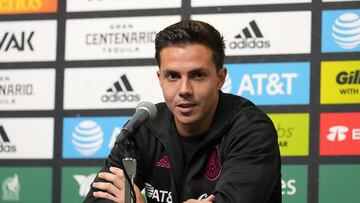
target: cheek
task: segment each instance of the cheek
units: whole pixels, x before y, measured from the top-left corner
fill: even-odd
[[[162,86],[162,89],[163,95],[165,99],[165,101],[168,101],[166,102],[173,100],[173,98],[175,94],[174,88],[172,88],[168,86]]]

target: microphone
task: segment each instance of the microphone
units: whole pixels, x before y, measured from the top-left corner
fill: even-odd
[[[149,120],[151,120],[156,117],[157,111],[156,107],[153,103],[149,102],[141,102],[137,105],[135,113],[132,118],[127,121],[117,137],[116,142],[117,143],[118,143],[124,140],[127,136],[131,135],[144,123]]]

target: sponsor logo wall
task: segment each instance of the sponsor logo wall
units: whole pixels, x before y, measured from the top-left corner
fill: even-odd
[[[167,25],[174,23],[180,20],[180,16],[161,16],[159,17],[142,17],[120,18],[83,19],[71,19],[66,22],[66,41],[65,56],[66,60],[86,60],[109,59],[149,58],[153,58],[155,53],[154,45],[154,41],[156,33]]]
[[[360,164],[340,165],[336,165],[332,164],[330,165],[320,165],[319,174],[319,185],[320,183],[319,192],[319,196],[318,203],[335,202],[339,202],[343,201],[350,202],[354,202],[354,203],[359,201],[359,194],[357,188],[360,188],[360,174],[359,176]]]
[[[122,127],[130,117],[84,117],[82,118],[64,118],[63,139],[63,158],[106,158],[109,154],[114,145],[116,140],[116,136],[119,134]]]
[[[61,203],[76,202],[82,202],[82,201],[90,189],[90,186],[92,182],[96,176],[99,170],[100,165],[99,167],[63,167],[62,170],[62,181],[61,179],[62,185]]]
[[[52,198],[52,169],[49,167],[5,167],[1,166],[0,169],[0,179],[2,187],[0,199],[1,202],[17,202],[21,203],[34,202],[41,202],[39,203],[51,202]]]
[[[254,55],[277,54],[291,54],[310,53],[311,41],[311,11],[293,11],[291,12],[276,12],[254,13],[246,13],[197,15],[192,15],[193,20],[194,19],[205,21],[210,23],[218,29],[223,31],[226,49],[226,54],[230,56],[235,55]],[[223,22],[234,22],[237,24],[227,23]]]
[[[296,202],[306,202],[307,200],[308,171],[307,166],[303,165],[284,165],[286,166],[282,166],[281,173],[282,171],[281,189],[282,187],[282,196],[283,202],[295,203]]]
[[[321,124],[320,129],[320,155],[360,155],[360,121],[359,123],[360,116],[360,112],[352,112],[350,113],[322,113],[320,116],[320,120]]]
[[[129,0],[121,0],[123,1],[115,0],[91,0],[93,1],[85,0],[67,0],[67,11],[69,12],[94,11],[117,10],[140,9],[150,9],[157,8],[155,9],[166,8],[177,8],[181,7],[181,0],[174,0],[170,1],[166,0],[139,0],[135,1]]]
[[[56,0],[2,0],[0,6],[0,13],[1,15],[6,14],[18,14],[37,13],[53,13],[57,12],[57,7],[58,1]]]
[[[0,159],[53,159],[53,153],[54,125],[54,118],[0,118],[0,134],[1,138],[0,143]]]
[[[278,142],[280,147],[280,151],[282,156],[309,156],[309,113],[293,113],[291,114],[269,114],[269,116],[273,122],[278,134]]]
[[[0,110],[28,110],[37,109],[50,110],[54,109],[55,101],[55,69],[38,69],[34,70],[30,69],[17,69],[13,70],[10,69],[6,70],[0,70]]]
[[[321,104],[335,104],[360,103],[360,61],[329,61],[321,63]]]
[[[156,74],[157,67],[154,66],[144,67],[120,67],[86,68],[66,68],[65,71],[64,98],[64,109],[88,109],[131,108],[135,108],[137,104],[141,101],[159,102],[163,100],[162,92],[158,84],[158,80]]]
[[[278,142],[282,159],[282,197],[284,203],[317,203],[360,202],[359,189],[360,141],[360,0],[354,0],[247,0],[209,1],[195,0],[188,1],[174,0],[65,0],[2,0],[0,5],[0,179],[2,186],[0,202],[31,202],[44,203],[81,202],[88,191],[91,183],[113,147],[118,133],[134,112],[137,105],[140,101],[160,102],[164,101],[156,74],[158,68],[154,58],[154,40],[157,33],[166,26],[184,19],[194,19],[208,22],[218,29],[224,37],[226,50],[225,66],[229,72],[221,91],[246,97],[269,115],[278,134]],[[157,190],[147,183],[148,197],[155,198],[151,192]],[[158,161],[166,165],[167,156]]]
[[[322,24],[322,52],[360,52],[360,45],[360,10],[350,9],[345,10],[329,10],[323,11],[322,16],[323,21]]]
[[[239,95],[249,99],[258,105],[274,105],[297,104],[309,104],[310,80],[310,64],[307,62],[295,62],[293,63],[279,63],[257,64],[226,64],[228,71],[226,81],[223,87],[223,91]]]
[[[0,62],[13,62],[36,61],[54,61],[56,53],[56,20],[38,20],[34,21],[0,21]]]

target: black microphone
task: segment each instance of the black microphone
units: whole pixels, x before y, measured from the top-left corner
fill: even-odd
[[[137,105],[135,113],[132,118],[127,121],[117,137],[116,142],[117,143],[118,143],[124,140],[127,136],[131,135],[144,123],[149,120],[151,120],[156,117],[157,111],[156,107],[153,103],[149,102],[141,102]]]

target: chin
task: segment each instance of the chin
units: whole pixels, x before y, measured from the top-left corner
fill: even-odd
[[[185,116],[177,116],[176,119],[181,123],[184,125],[191,125],[197,123],[197,119],[192,116],[187,117]]]

